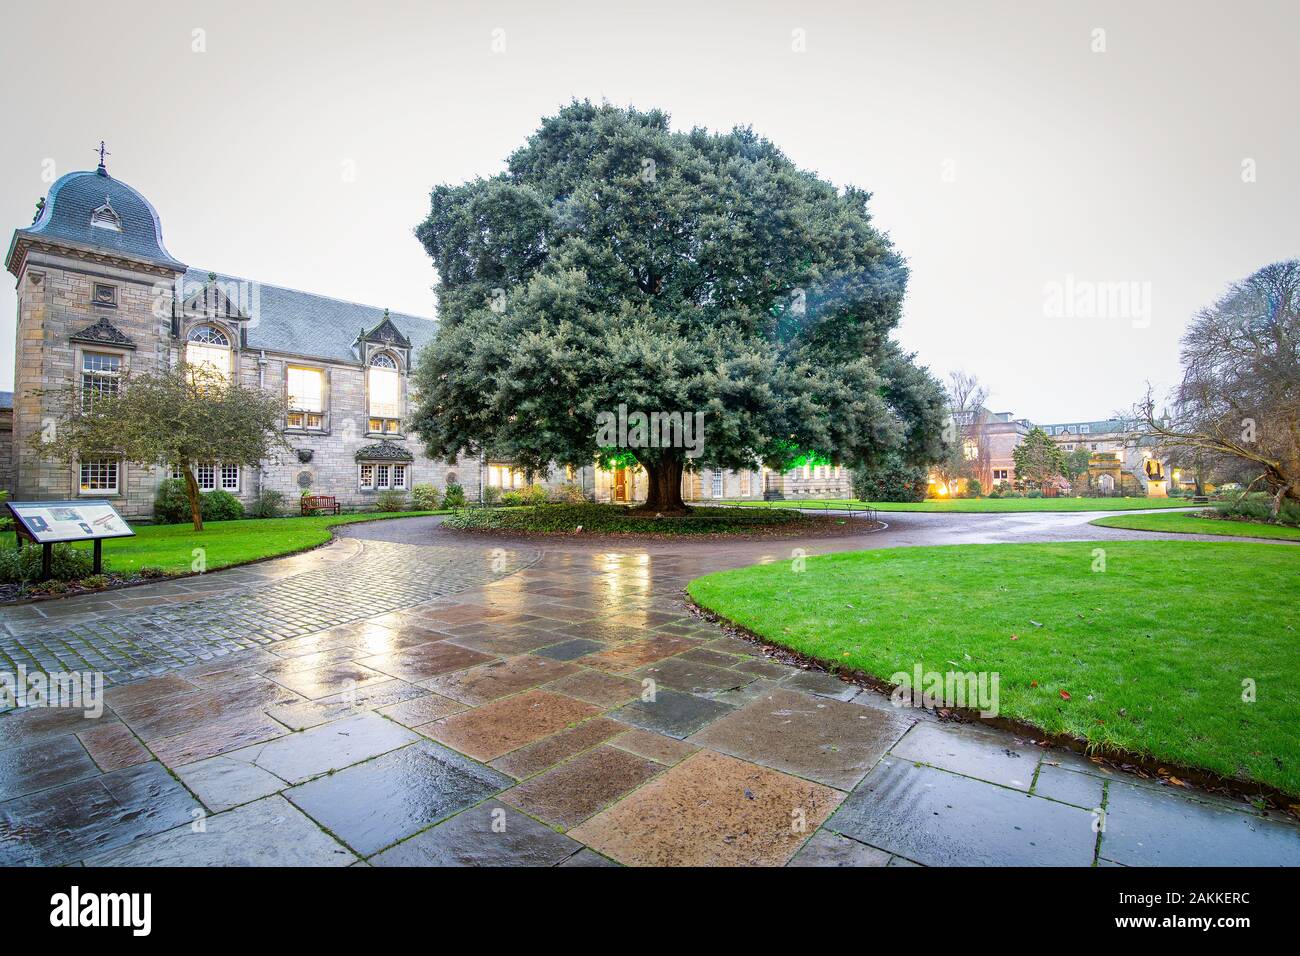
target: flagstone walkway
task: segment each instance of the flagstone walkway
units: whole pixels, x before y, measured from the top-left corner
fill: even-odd
[[[203,577],[185,590],[151,585],[105,602],[74,599],[0,615],[5,653],[76,650],[82,666],[124,644],[122,673],[144,668],[153,676],[110,686],[103,716],[89,719],[76,710],[27,708],[0,715],[0,864],[187,865],[1135,865],[1300,865],[1300,827],[1240,802],[1112,771],[1079,756],[980,726],[946,723],[821,672],[791,667],[689,613],[681,591],[689,579],[715,569],[830,550],[967,541],[1109,539],[1146,535],[1088,526],[1088,515],[887,515],[887,531],[833,540],[625,544],[484,542],[444,533],[433,518],[353,526],[334,544],[311,555]]]

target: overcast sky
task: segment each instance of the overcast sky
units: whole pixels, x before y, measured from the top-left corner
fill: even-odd
[[[1167,388],[1177,377],[1177,340],[1190,316],[1237,278],[1268,262],[1300,256],[1300,125],[1295,104],[1300,82],[1300,4],[1292,2],[745,2],[377,2],[50,2],[6,6],[0,44],[6,136],[0,156],[0,211],[5,229],[27,225],[49,175],[94,167],[93,146],[108,141],[110,173],[142,191],[159,210],[169,251],[191,265],[419,314],[432,314],[434,272],[413,234],[434,184],[494,174],[543,117],[574,97],[665,109],[677,128],[751,125],[804,167],[837,184],[869,188],[877,221],[910,263],[912,273],[899,340],[940,376],[964,367],[991,387],[991,406],[1042,422],[1098,419],[1140,397],[1146,380]],[[9,281],[0,300],[0,389],[13,387],[14,291]]]

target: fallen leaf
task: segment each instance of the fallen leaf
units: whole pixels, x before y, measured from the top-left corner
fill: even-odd
[[[1071,696],[1068,692],[1063,689],[1059,692],[1061,698],[1064,700],[1070,700]]]

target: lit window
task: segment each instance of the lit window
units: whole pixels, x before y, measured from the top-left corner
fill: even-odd
[[[400,432],[400,420],[402,416],[401,379],[396,360],[386,353],[379,353],[371,358],[367,376],[369,430],[373,433],[395,434]]]
[[[81,402],[83,410],[89,410],[98,398],[117,394],[121,367],[121,356],[109,353],[85,352],[82,357]]]
[[[324,374],[321,369],[293,366],[289,366],[286,371],[286,384],[288,411],[287,423],[290,428],[313,429],[318,430],[323,428],[324,390]]]
[[[509,490],[521,487],[526,483],[523,472],[506,464],[489,464],[487,471],[488,485],[490,486]]]
[[[231,376],[233,354],[229,340],[223,332],[211,326],[199,326],[189,333],[187,342],[185,361],[190,366],[208,368],[225,380]]]
[[[118,490],[119,470],[119,462],[110,458],[80,462],[80,493],[85,494],[116,494]]]
[[[373,489],[375,486],[375,465],[371,463],[360,463],[360,487],[363,489]]]

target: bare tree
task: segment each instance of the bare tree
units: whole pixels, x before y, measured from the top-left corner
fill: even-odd
[[[986,428],[988,416],[986,405],[988,391],[973,374],[958,370],[950,373],[947,389],[951,422],[949,428],[949,452],[946,458],[935,467],[940,477],[947,483],[959,478],[977,478],[985,491],[992,485],[991,453]]]
[[[1166,447],[1180,451],[1180,458],[1196,462],[1198,469],[1223,471],[1245,464],[1251,471],[1249,486],[1260,485],[1272,496],[1272,513],[1275,519],[1285,498],[1300,502],[1300,260],[1271,264],[1232,286],[1214,305],[1197,313],[1182,338],[1181,359],[1184,377],[1174,393],[1169,414],[1157,416],[1150,388],[1139,411],[1140,423]]]

